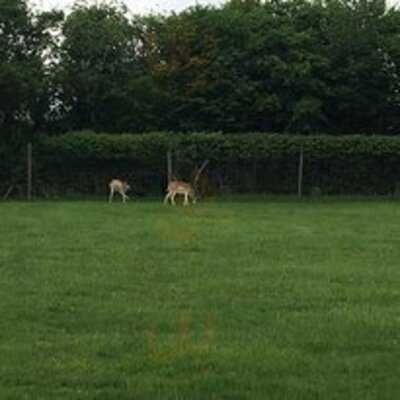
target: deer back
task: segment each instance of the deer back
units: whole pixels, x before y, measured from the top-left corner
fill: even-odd
[[[124,181],[117,179],[113,179],[109,184],[110,188],[115,189],[113,190],[121,191],[125,192],[129,187],[128,183],[125,181]]]
[[[167,191],[170,192],[174,192],[179,190],[182,191],[192,192],[193,190],[192,186],[188,183],[181,181],[171,181],[168,185]]]

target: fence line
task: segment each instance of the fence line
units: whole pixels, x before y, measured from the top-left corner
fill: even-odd
[[[364,169],[358,161],[355,157],[319,158],[300,146],[296,157],[295,152],[290,156],[271,159],[217,161],[212,159],[199,180],[199,190],[203,196],[233,193],[295,194],[300,198],[310,193],[319,194],[340,194],[382,195],[397,194],[400,181],[400,160],[393,158],[387,160],[383,157],[374,161],[375,169]],[[197,165],[183,157],[178,156],[170,150],[155,164],[146,164],[137,160],[126,158],[109,160],[79,159],[72,156],[67,160],[61,160],[54,154],[50,157],[35,149],[35,145],[28,143],[22,157],[17,160],[12,173],[7,175],[0,164],[0,172],[4,173],[0,183],[0,198],[5,200],[11,197],[18,198],[50,198],[62,196],[107,196],[108,181],[114,178],[126,179],[131,185],[136,195],[162,195],[169,179],[176,173],[179,179],[192,181],[193,172]],[[353,173],[354,168],[358,168],[357,173]]]

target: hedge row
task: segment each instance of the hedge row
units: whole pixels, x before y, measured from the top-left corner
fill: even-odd
[[[166,151],[172,148],[174,156],[174,172],[183,179],[189,179],[194,167],[206,158],[210,160],[206,175],[209,192],[226,190],[232,192],[277,193],[295,193],[297,188],[297,172],[300,149],[304,151],[304,193],[321,190],[325,194],[389,194],[400,189],[400,138],[376,136],[299,136],[255,133],[241,134],[204,134],[200,133],[186,134],[153,133],[143,134],[97,134],[89,132],[79,132],[52,137],[42,136],[34,145],[34,186],[37,195],[53,193],[62,195],[66,192],[93,194],[105,193],[108,180],[117,176],[131,180],[139,194],[160,194],[164,189],[166,182]]]
[[[43,156],[55,155],[59,158],[68,160],[75,159],[117,160],[122,159],[132,159],[147,164],[156,164],[162,159],[164,163],[166,150],[170,148],[176,149],[189,160],[203,159],[205,157],[218,162],[257,161],[286,157],[297,157],[302,146],[305,154],[311,155],[315,159],[331,159],[361,157],[367,159],[371,157],[388,158],[393,161],[400,160],[400,138],[380,136],[329,136],[325,135],[317,136],[300,136],[276,134],[251,133],[247,134],[205,134],[201,133],[185,134],[152,133],[144,134],[97,134],[89,132],[77,132],[54,137],[42,137],[38,143],[38,149]]]

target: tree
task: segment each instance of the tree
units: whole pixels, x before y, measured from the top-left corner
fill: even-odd
[[[38,131],[43,125],[45,115],[49,105],[47,80],[45,63],[46,53],[53,40],[49,30],[60,20],[60,13],[45,13],[34,15],[28,8],[26,0],[0,0],[0,132],[2,140],[16,139],[17,134],[26,135]]]
[[[154,82],[169,100],[165,105],[169,118],[164,119],[163,127],[170,130],[268,131],[306,133],[316,132],[333,133],[389,133],[396,126],[398,82],[399,36],[398,11],[387,11],[383,0],[329,0],[325,2],[301,0],[282,1],[232,0],[220,9],[198,6],[168,17],[147,17],[144,31],[146,35],[145,52]]]
[[[70,14],[60,23],[60,15],[54,13],[32,14],[24,0],[0,0],[0,5],[5,11],[0,14],[0,129],[5,132],[48,130],[58,132],[87,129],[110,132],[163,130],[174,131],[264,131],[306,133],[394,133],[399,129],[400,87],[400,11],[387,9],[383,0],[230,0],[220,8],[197,6],[169,16],[155,15],[129,18],[124,5],[118,2],[89,5],[85,2],[77,3]]]
[[[269,130],[280,131],[292,129],[297,131],[312,127],[320,127],[324,117],[321,112],[325,94],[325,87],[322,80],[327,61],[324,56],[317,53],[318,35],[312,29],[306,30],[294,22],[294,5],[263,4],[259,1],[234,1],[219,9],[208,7],[195,7],[179,14],[164,18],[148,19],[147,32],[153,39],[146,42],[150,44],[148,54],[150,67],[156,81],[168,94],[170,101],[167,107],[170,120],[165,122],[168,129],[240,131]],[[304,2],[296,4],[297,10],[300,4],[304,10],[311,10],[311,4]]]
[[[326,78],[329,89],[329,96],[326,103],[326,107],[328,118],[338,133],[383,133],[388,132],[388,117],[390,120],[388,104],[393,83],[392,78],[388,72],[385,58],[393,53],[394,48],[389,49],[388,43],[395,32],[390,33],[387,29],[388,15],[384,1],[380,0],[359,1],[345,0],[329,0],[326,6],[326,17],[321,32],[324,42],[323,50],[330,58],[330,71]],[[398,36],[400,26],[396,28]]]
[[[126,16],[126,8],[118,3],[104,4],[92,6],[77,5],[64,21],[62,33],[63,37],[58,54],[59,61],[55,66],[55,79],[54,94],[55,102],[58,106],[54,114],[61,120],[63,129],[89,129],[113,132],[125,130],[146,130],[152,122],[147,119],[149,98],[148,93],[152,93],[152,85],[138,57],[138,39],[135,35],[135,27]]]

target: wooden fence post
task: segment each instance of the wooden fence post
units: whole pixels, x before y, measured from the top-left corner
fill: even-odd
[[[300,151],[299,157],[298,174],[298,197],[301,198],[303,194],[303,173],[304,159],[304,155],[303,146],[302,144]]]
[[[32,144],[30,141],[27,146],[27,200],[31,202],[32,196]]]

